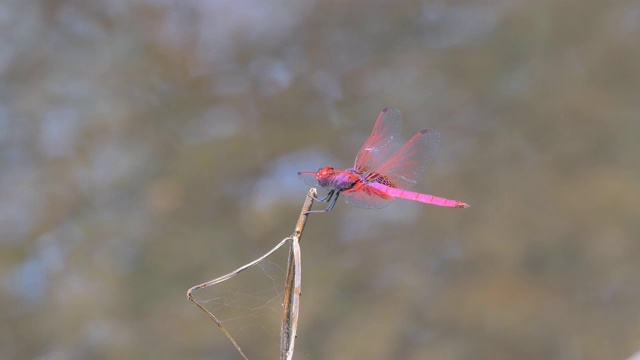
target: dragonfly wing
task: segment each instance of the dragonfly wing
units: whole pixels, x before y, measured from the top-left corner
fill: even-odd
[[[365,142],[357,154],[354,167],[358,173],[364,173],[370,170],[378,167],[386,161],[391,155],[397,151],[400,146],[400,135],[402,126],[401,121],[401,116],[399,110],[392,108],[385,108],[379,115],[370,136]]]
[[[313,187],[318,186],[318,183],[316,179],[316,173],[318,172],[312,171],[301,171],[299,172],[298,173],[298,177],[306,184]]]
[[[371,170],[365,177],[368,182],[375,181],[390,186],[407,190],[409,189],[422,179],[432,158],[436,153],[440,138],[439,132],[428,130],[423,130],[415,135],[408,141],[392,156],[385,162],[378,167]]]
[[[379,209],[385,207],[395,199],[385,194],[381,191],[365,184],[360,182],[352,188],[342,192],[347,203],[355,207],[371,209]]]

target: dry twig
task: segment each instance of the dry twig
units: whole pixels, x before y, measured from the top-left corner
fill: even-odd
[[[299,299],[301,292],[301,259],[299,242],[316,194],[316,189],[312,188],[308,193],[293,234],[286,238],[265,254],[252,262],[248,263],[233,271],[220,277],[192,287],[187,292],[188,299],[209,316],[217,325],[230,341],[245,360],[249,360],[231,334],[223,325],[221,321],[193,297],[193,291],[206,288],[230,279],[247,269],[261,262],[277,250],[287,242],[290,241],[287,271],[283,302],[280,354],[280,360],[292,360],[296,336],[299,308]]]

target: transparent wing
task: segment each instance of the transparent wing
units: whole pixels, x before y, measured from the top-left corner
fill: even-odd
[[[373,169],[365,175],[365,182],[379,182],[389,186],[408,190],[423,178],[426,171],[431,160],[436,153],[440,138],[439,132],[428,130],[423,130],[415,135],[407,142],[392,156],[388,160],[378,167]]]
[[[352,188],[342,192],[347,203],[353,206],[361,208],[374,209],[379,209],[386,206],[396,199],[389,196],[374,188],[362,183],[358,183]]]
[[[319,186],[318,185],[316,178],[316,173],[318,172],[312,171],[302,171],[298,172],[298,177],[306,184],[313,187]]]
[[[385,108],[379,115],[375,124],[372,132],[359,151],[356,157],[354,167],[358,173],[364,173],[370,170],[378,167],[386,161],[391,155],[397,151],[400,146],[400,135],[402,126],[401,121],[401,116],[399,110],[392,108]]]

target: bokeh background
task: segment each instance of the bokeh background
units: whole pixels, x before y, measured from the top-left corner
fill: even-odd
[[[4,0],[0,6],[0,353],[2,359],[240,359],[217,326],[186,299],[186,288],[232,270],[257,257],[292,232],[307,189],[295,172],[330,165],[349,167],[382,108],[390,105],[403,111],[405,138],[426,127],[442,134],[440,150],[418,190],[471,203],[471,209],[455,210],[400,201],[380,210],[356,209],[340,201],[332,213],[311,216],[302,241],[303,289],[296,359],[626,359],[640,349],[640,5],[637,1],[517,0],[454,1],[142,0]],[[271,321],[245,314],[238,335],[250,326],[268,334],[241,344],[254,359],[277,358],[279,290],[285,256],[277,256],[251,276],[236,278],[224,295],[199,294],[228,320],[237,297],[255,295],[274,316]]]

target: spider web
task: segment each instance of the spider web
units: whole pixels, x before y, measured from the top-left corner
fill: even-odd
[[[204,289],[198,290],[195,296],[207,309],[217,317],[237,342],[249,359],[277,359],[280,343],[280,332],[283,310],[282,305],[286,275],[288,247],[285,246],[274,253],[265,260],[227,280]],[[215,358],[242,359],[221,331],[216,330],[211,337],[211,341],[216,343],[213,353]],[[220,274],[232,269],[221,269]]]

